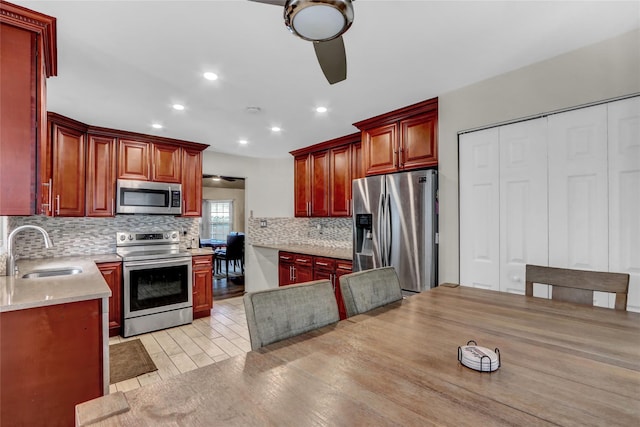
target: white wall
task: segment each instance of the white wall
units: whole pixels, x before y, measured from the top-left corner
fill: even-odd
[[[236,156],[205,151],[203,158],[203,173],[245,178],[245,225],[249,217],[293,217],[293,199],[294,195],[293,182],[293,156],[280,159],[262,159]],[[245,291],[253,291],[277,286],[277,251],[254,248],[248,243],[245,248]]]
[[[440,219],[439,283],[459,281],[458,150],[458,132],[570,107],[632,94],[640,92],[640,30],[636,30],[612,39],[589,46],[439,96],[439,197]]]

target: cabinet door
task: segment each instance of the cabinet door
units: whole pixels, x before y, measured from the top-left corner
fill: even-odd
[[[127,179],[149,181],[151,178],[149,166],[150,160],[149,144],[144,142],[136,141],[132,140],[120,139],[118,143],[118,178],[123,179]]]
[[[84,216],[85,212],[85,132],[55,124],[52,127],[52,152],[53,160],[52,171],[53,175],[52,179],[53,193],[54,198],[53,202],[54,206],[53,214],[57,216]]]
[[[293,260],[294,264],[293,279],[294,283],[301,283],[311,281],[313,280],[313,256],[309,255],[301,254],[294,254]]]
[[[351,166],[352,162],[351,160],[352,150],[350,145],[334,148],[329,151],[330,161],[330,183],[329,187],[330,199],[330,203],[329,216],[333,217],[346,216],[351,216],[351,193],[352,189]]]
[[[35,112],[37,95],[36,85],[38,82],[35,50],[36,46],[36,33],[5,24],[0,24],[0,70],[0,123],[0,200],[0,215],[33,215],[35,211],[36,122]]]
[[[294,254],[286,252],[279,252],[278,275],[279,282],[279,286],[289,285],[293,283],[293,264]]]
[[[160,182],[180,183],[182,178],[181,173],[181,151],[180,147],[161,144],[152,144],[152,180]]]
[[[336,270],[334,278],[335,282],[335,291],[339,314],[341,320],[346,319],[346,310],[343,299],[340,286],[340,277],[345,274],[348,274],[352,272],[352,262],[341,260],[336,261]]]
[[[182,171],[183,215],[186,217],[201,217],[202,213],[202,155],[200,151],[195,150],[183,149],[182,162],[183,160]]]
[[[365,175],[388,173],[397,171],[397,125],[395,123],[364,131],[363,130],[362,151],[363,149],[364,169]]]
[[[311,203],[311,217],[325,217],[329,216],[329,151],[310,153],[311,175],[311,184],[310,182],[311,195],[310,199]]]
[[[548,224],[547,183],[547,142],[546,138],[547,118],[542,118],[499,127],[500,171],[500,286],[501,291],[525,294],[525,264],[548,265]],[[534,285],[534,296],[546,296],[544,285]]]
[[[412,169],[437,165],[437,112],[431,112],[400,121],[400,125],[401,131],[399,153],[399,167],[405,169]]]
[[[116,163],[115,152],[116,142],[115,138],[89,135],[88,140],[87,173],[86,204],[86,212],[87,216],[100,217],[109,217],[114,216],[115,208],[114,203],[116,176]]]
[[[499,216],[499,151],[498,128],[490,129],[461,135],[459,142],[460,256],[460,284],[486,289],[499,290],[499,231],[500,227]]]
[[[352,144],[352,161],[351,170],[352,180],[362,178],[365,176],[364,170],[363,159],[362,144],[363,143],[360,142]]]
[[[608,105],[608,128],[609,210],[609,271],[630,274],[630,279],[627,306],[627,310],[640,311],[640,121],[640,96],[630,99],[613,102]],[[609,307],[614,307],[615,296],[610,295]]]
[[[194,256],[192,259],[193,283],[193,317],[196,318],[210,316],[211,310],[213,304],[212,287],[212,256],[206,255],[204,256]]]
[[[294,157],[294,217],[306,217],[310,216],[310,196],[311,192],[310,185],[310,173],[311,173],[309,156],[307,155]]]
[[[608,227],[607,162],[607,105],[601,105],[554,115],[549,117],[549,188],[549,265],[553,267],[604,271],[608,271]],[[607,305],[608,298],[606,294],[598,293],[594,295],[597,305]]]
[[[120,262],[115,263],[101,263],[97,265],[112,293],[111,297],[109,299],[109,336],[116,336],[121,334],[122,310],[122,266]]]

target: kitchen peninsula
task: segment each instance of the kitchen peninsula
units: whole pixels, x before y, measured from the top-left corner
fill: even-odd
[[[66,425],[73,425],[74,407],[77,403],[108,394],[109,380],[108,320],[110,291],[96,263],[120,261],[115,254],[81,257],[67,257],[17,261],[18,276],[0,276],[0,334],[3,344],[0,350],[0,405],[2,409],[0,425],[43,425],[49,420],[65,421]],[[55,276],[23,278],[27,275],[51,274],[51,270],[75,273]],[[37,401],[37,410],[32,406]]]

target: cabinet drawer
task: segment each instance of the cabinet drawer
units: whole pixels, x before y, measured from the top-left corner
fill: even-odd
[[[323,270],[327,270],[334,271],[336,267],[336,260],[332,258],[319,257],[315,257],[314,260],[314,268],[316,269]]]
[[[297,254],[286,252],[279,251],[279,261],[282,262],[289,262],[289,263],[293,262]]]
[[[204,255],[200,256],[193,256],[192,259],[192,266],[195,267],[208,267],[212,266],[212,255]]]
[[[313,266],[313,256],[309,255],[298,254],[294,254],[294,260],[293,260],[296,265],[307,265],[311,267]]]
[[[352,262],[348,261],[345,261],[339,260],[337,261],[336,262],[336,270],[340,273],[348,273],[352,272]]]

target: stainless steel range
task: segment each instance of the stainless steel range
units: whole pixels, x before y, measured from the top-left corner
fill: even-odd
[[[179,249],[180,238],[178,231],[167,231],[163,232],[116,232],[116,252],[123,260],[124,291],[123,295],[124,317],[123,337],[125,337],[190,323],[193,319],[192,302],[192,274],[191,253]]]

